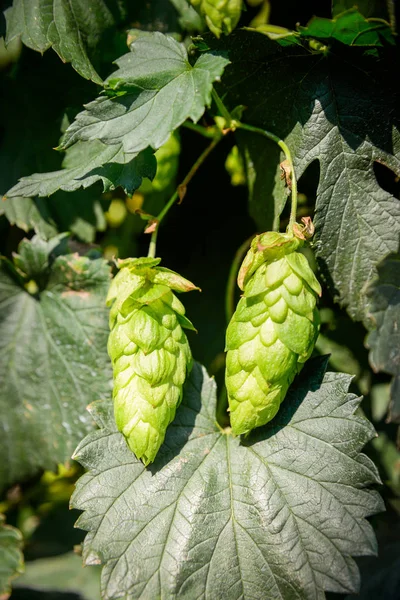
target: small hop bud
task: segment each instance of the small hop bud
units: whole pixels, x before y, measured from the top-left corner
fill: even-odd
[[[170,270],[159,266],[160,259],[140,258],[119,261],[120,270],[111,284],[106,303],[110,306],[110,332],[108,350],[113,365],[114,381],[114,410],[117,427],[124,435],[130,448],[145,465],[153,462],[164,439],[167,428],[174,418],[176,410],[182,398],[183,385],[192,365],[191,351],[183,328],[195,329],[185,315],[185,309],[173,291],[183,292],[198,289],[192,283]]]
[[[321,294],[321,288],[304,255],[296,251],[303,245],[305,237],[269,232],[255,237],[239,271],[238,284],[244,293],[228,326],[226,338],[227,361],[226,378],[232,429],[235,434],[243,434],[270,421],[276,414],[295,376],[312,353],[319,330],[319,319],[316,304],[317,296]]]
[[[199,14],[204,17],[208,27],[219,39],[221,33],[228,34],[235,28],[239,20],[243,6],[243,0],[190,0],[190,2]]]

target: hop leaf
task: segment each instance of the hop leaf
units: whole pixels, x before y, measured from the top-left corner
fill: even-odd
[[[160,259],[140,258],[119,261],[120,270],[112,282],[107,299],[107,304],[112,306],[110,313],[110,333],[108,347],[114,370],[114,411],[117,427],[124,435],[130,448],[146,465],[153,462],[164,439],[167,427],[172,421],[182,397],[182,386],[192,365],[192,357],[187,338],[182,328],[194,329],[190,321],[184,316],[185,309],[172,290],[180,292],[198,289],[190,282],[172,271],[158,266]]]
[[[226,377],[232,428],[235,434],[245,433],[268,422],[275,416],[286,393],[296,374],[311,354],[318,334],[319,326],[318,312],[316,308],[316,297],[321,294],[321,288],[305,257],[296,251],[303,243],[303,239],[287,234],[269,232],[255,237],[239,272],[238,283],[244,293],[228,326],[226,339],[227,359]]]
[[[222,33],[229,34],[236,26],[240,18],[242,7],[242,0],[190,0],[192,5],[200,15],[205,17],[207,25],[212,32],[219,38]]]

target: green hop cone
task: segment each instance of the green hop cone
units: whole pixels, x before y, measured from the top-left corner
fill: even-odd
[[[276,414],[295,376],[312,353],[319,330],[319,319],[316,303],[317,296],[321,294],[321,288],[304,255],[296,251],[303,245],[307,232],[305,228],[296,224],[295,236],[274,232],[265,233],[255,237],[239,271],[238,284],[244,293],[228,326],[226,338],[227,361],[226,378],[232,429],[235,434],[243,434],[270,421]]]
[[[212,32],[219,38],[222,33],[229,34],[236,26],[240,18],[243,3],[242,0],[190,0],[190,2],[199,14],[205,18],[207,25]]]
[[[191,351],[183,328],[195,329],[185,315],[185,309],[173,291],[183,292],[198,289],[192,283],[170,270],[159,266],[160,259],[141,258],[118,261],[119,271],[111,284],[106,305],[111,306],[108,351],[113,364],[114,380],[114,411],[117,427],[123,433],[131,450],[147,465],[154,461],[160,447],[164,440],[167,427],[175,417],[176,410],[182,398],[183,385],[192,365]]]

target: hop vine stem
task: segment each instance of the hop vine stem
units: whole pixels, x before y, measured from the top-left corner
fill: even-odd
[[[275,142],[283,151],[287,162],[289,166],[291,182],[291,209],[289,222],[287,230],[289,234],[293,234],[293,228],[296,221],[297,207],[297,181],[294,169],[293,161],[290,150],[284,141],[271,132],[258,127],[247,124],[233,118],[214,88],[212,94],[213,99],[218,109],[226,122],[226,129],[223,133],[218,130],[213,131],[195,124],[188,123],[184,124],[189,128],[197,132],[206,137],[212,137],[211,142],[195,162],[183,180],[179,185],[165,206],[156,218],[154,230],[151,235],[151,240],[149,246],[148,257],[154,258],[156,254],[156,246],[159,227],[162,221],[170,209],[179,199],[181,202],[185,194],[187,186],[199,168],[223,137],[225,133],[239,129],[259,134]],[[230,301],[227,297],[226,304],[226,314],[228,315],[231,310]]]
[[[156,225],[151,237],[148,254],[148,257],[155,258],[156,254],[156,246],[159,226],[170,209],[178,200],[182,201],[188,185],[200,167],[207,158],[208,156],[221,140],[223,138],[223,134],[218,130],[214,133],[214,137],[210,143],[192,166],[167,203],[156,218]]]
[[[290,170],[291,188],[291,209],[289,222],[287,232],[293,235],[293,228],[296,221],[297,207],[297,183],[292,156],[289,148],[284,141],[270,131],[254,126],[247,124],[235,119],[234,120],[215,89],[213,89],[212,96],[221,114],[225,119],[227,123],[227,126],[233,130],[240,129],[259,134],[275,142],[281,149],[283,151]]]

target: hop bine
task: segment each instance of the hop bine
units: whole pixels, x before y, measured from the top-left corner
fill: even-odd
[[[255,237],[239,271],[238,284],[243,293],[227,329],[226,342],[227,357],[226,378],[232,429],[235,434],[243,434],[270,421],[276,414],[295,376],[312,353],[319,330],[319,319],[316,303],[317,296],[321,294],[321,288],[304,255],[298,252],[307,237],[312,237],[313,227],[310,219],[303,219],[305,225],[295,224],[294,235],[286,233],[268,232]]]
[[[108,350],[113,365],[114,379],[114,410],[117,427],[124,435],[130,448],[146,465],[153,462],[164,439],[167,427],[172,421],[182,397],[182,387],[192,365],[191,351],[183,328],[195,330],[193,326],[185,316],[185,308],[172,291],[182,292],[200,289],[173,271],[159,266],[160,259],[140,258],[118,261],[119,271],[111,284],[107,298],[107,305],[111,305]]]

